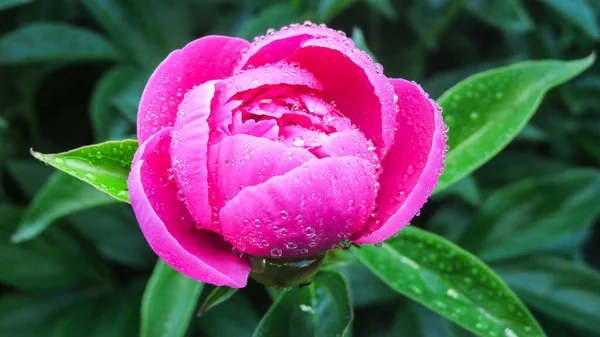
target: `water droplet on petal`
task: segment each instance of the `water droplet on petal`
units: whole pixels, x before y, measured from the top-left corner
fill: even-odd
[[[270,255],[275,258],[278,258],[282,256],[282,250],[280,248],[276,247],[275,247],[270,251]]]

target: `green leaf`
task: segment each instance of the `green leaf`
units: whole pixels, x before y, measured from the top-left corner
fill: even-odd
[[[541,0],[544,3],[573,24],[579,28],[590,37],[596,39],[600,38],[600,30],[598,22],[594,14],[594,12],[586,0],[571,0],[567,1],[561,0]]]
[[[253,337],[293,337],[298,336],[307,337],[312,336],[316,337],[343,336],[348,330],[353,317],[352,309],[349,300],[347,286],[342,276],[334,272],[328,271],[322,271],[316,275],[311,285],[302,288],[296,287],[282,292],[263,318],[254,333]]]
[[[513,32],[523,32],[531,30],[533,28],[533,24],[520,0],[466,0],[466,7],[479,19],[497,28]]]
[[[179,273],[159,259],[148,283],[143,297],[142,306],[141,337],[181,337],[185,335],[192,317],[199,297],[205,284],[192,279],[184,275]]]
[[[334,265],[331,269],[341,274],[346,280],[348,284],[351,302],[355,308],[357,308],[393,301],[398,299],[399,295],[391,289],[362,264],[357,262],[347,262]]]
[[[500,151],[516,136],[536,110],[548,90],[574,77],[589,67],[596,60],[593,54],[583,59],[572,61],[558,61],[554,60],[525,62],[480,73],[466,79],[454,86],[441,96],[438,102],[444,109],[444,119],[450,128],[448,144],[450,148],[445,161],[446,167],[440,178],[436,191],[440,191],[472,172]]]
[[[558,320],[589,329],[600,334],[600,273],[583,265],[557,258],[545,257],[519,259],[497,265],[494,268],[513,289],[532,307],[553,317]]]
[[[109,336],[114,337],[129,337],[138,335],[139,323],[139,304],[143,288],[143,282],[135,282],[125,289],[110,292],[104,291],[69,293],[36,296],[19,294],[6,295],[0,298],[0,310],[3,314],[0,318],[0,335],[5,336],[34,337],[44,336],[77,337],[83,335],[93,337]]]
[[[300,20],[300,15],[296,10],[296,9],[289,4],[285,3],[275,4],[267,7],[256,16],[248,20],[240,27],[239,31],[236,35],[247,40],[251,40],[257,36],[264,35],[269,28],[278,29],[278,28]]]
[[[34,0],[0,0],[0,11],[3,10],[14,7],[30,3]]]
[[[469,204],[473,206],[477,206],[481,200],[481,193],[477,183],[473,176],[470,175],[463,178],[455,183],[445,190],[435,196],[440,197],[447,195],[456,195]]]
[[[377,62],[375,56],[370,50],[367,45],[365,37],[360,27],[355,26],[353,29],[352,34],[352,38],[357,48],[358,48],[364,51],[372,58],[374,62]]]
[[[88,210],[68,216],[68,219],[75,229],[94,245],[101,255],[108,259],[127,265],[139,268],[150,268],[155,264],[156,256],[152,251],[142,234],[135,217],[129,205],[117,204]]]
[[[232,297],[236,293],[238,289],[225,286],[221,286],[215,288],[208,296],[202,305],[200,309],[198,314],[202,315],[209,310],[226,301]]]
[[[131,1],[105,0],[82,0],[81,2],[85,8],[118,46],[121,49],[126,53],[128,57],[134,60],[140,65],[148,69],[154,69],[166,55],[170,51],[165,49],[164,45],[153,40],[153,37],[145,31],[139,15],[135,8],[131,5]]]
[[[23,26],[5,35],[0,38],[0,64],[19,64],[56,61],[64,62],[85,61],[113,61],[119,58],[118,51],[104,38],[95,32],[58,23],[42,23],[38,22]]]
[[[452,0],[437,7],[433,7],[425,1],[413,1],[407,11],[407,22],[420,39],[422,45],[430,49],[437,49],[439,36],[443,33],[459,12],[462,6],[462,0]]]
[[[132,67],[118,66],[105,73],[99,81],[95,88],[91,99],[90,108],[90,113],[96,141],[103,141],[121,139],[128,132],[131,127],[131,123],[117,112],[112,106],[112,100],[124,90],[131,79],[138,76],[138,71]],[[137,97],[138,101],[139,104],[139,97]]]
[[[391,20],[395,20],[399,17],[398,16],[390,0],[362,0],[365,2],[374,10],[380,14]]]
[[[0,204],[0,218],[2,222],[0,229],[0,266],[2,266],[0,274],[0,283],[6,284],[25,291],[36,291],[63,290],[68,288],[90,284],[107,285],[111,282],[106,267],[98,258],[71,235],[62,228],[51,228],[43,234],[33,240],[24,243],[16,244],[10,242],[10,235],[16,228],[24,211],[17,208]]]
[[[515,181],[519,180],[528,179],[532,177],[541,177],[561,173],[571,168],[571,164],[561,161],[556,158],[545,157],[536,152],[528,150],[522,148],[518,151],[510,149],[505,150],[485,164],[482,168],[475,172],[478,181],[483,186],[495,186],[502,187]],[[526,162],[528,165],[519,165]]]
[[[201,332],[196,336],[209,337],[251,337],[253,331],[259,323],[260,318],[250,302],[243,294],[243,292],[237,292],[232,298],[220,305],[202,315],[197,321],[197,329]],[[231,319],[231,313],[235,313],[235,319]]]
[[[448,241],[431,233],[412,227],[407,227],[400,231],[398,237],[384,243],[381,249],[368,245],[362,245],[359,250],[353,247],[352,252],[375,274],[383,280],[388,286],[470,330],[482,336],[545,336],[533,317],[514,294],[495,273],[474,256]]]
[[[46,181],[54,171],[54,169],[32,158],[25,160],[12,160],[6,163],[6,167],[12,178],[16,183],[21,191],[29,198],[33,198],[38,190],[43,186]]]
[[[426,223],[426,229],[436,234],[440,235],[449,240],[455,242],[459,239],[462,234],[471,224],[474,211],[464,203],[447,201],[440,206]]]
[[[103,192],[121,201],[129,203],[129,196],[128,192],[127,181],[130,170],[131,163],[138,146],[138,142],[134,140],[124,140],[122,141],[110,141],[98,144],[81,147],[70,151],[54,154],[44,154],[32,151],[34,157],[91,185]]]
[[[54,221],[62,217],[82,210],[109,204],[115,203],[116,200],[84,183],[65,174],[57,172],[51,176],[43,187],[37,194],[27,209],[20,224],[10,239],[16,243],[32,239],[44,231]]]
[[[518,182],[496,191],[484,202],[472,224],[459,240],[461,247],[468,249],[485,260],[492,261],[526,254],[554,241],[585,228],[600,212],[600,178],[600,171],[594,170],[578,169],[547,177],[530,179]]]
[[[149,76],[139,74],[129,79],[126,83],[127,84],[122,91],[115,95],[111,100],[111,104],[115,106],[123,115],[126,118],[135,125],[137,121],[138,106]]]
[[[342,12],[353,5],[358,1],[356,0],[322,0],[317,3],[319,4],[316,10],[315,19],[320,22],[329,22],[339,15]]]
[[[473,334],[456,325],[445,319],[441,316],[422,306],[411,301],[406,301],[399,309],[388,334],[389,337],[396,336],[425,337],[468,337],[473,336]]]

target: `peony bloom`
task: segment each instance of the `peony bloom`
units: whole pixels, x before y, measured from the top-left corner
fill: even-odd
[[[158,256],[181,273],[203,282],[239,288],[245,286],[251,269],[251,257],[279,259],[314,257],[343,243],[378,243],[398,232],[421,208],[434,188],[443,166],[446,129],[438,107],[417,84],[401,79],[389,79],[364,51],[360,51],[344,33],[307,22],[303,25],[292,25],[254,39],[252,44],[239,38],[207,36],[171,53],[153,73],[144,91],[139,108],[137,131],[140,145],[133,162],[129,182],[131,203],[145,237]]]

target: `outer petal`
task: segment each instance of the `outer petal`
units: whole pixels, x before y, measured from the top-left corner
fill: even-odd
[[[171,145],[172,165],[176,182],[181,191],[179,197],[184,200],[194,220],[206,228],[211,222],[210,207],[208,197],[208,177],[207,160],[209,133],[208,119],[211,111],[211,103],[215,93],[215,81],[209,81],[197,87],[190,92],[180,106],[179,114],[176,121]]]
[[[143,233],[152,248],[162,260],[180,272],[194,279],[204,282],[238,288],[246,286],[250,267],[247,262],[231,254],[231,246],[222,240],[217,234],[196,228],[184,204],[176,199],[177,187],[171,181],[166,183],[162,179],[166,171],[170,167],[169,148],[171,128],[166,128],[154,135],[141,145],[136,155],[129,178],[129,187],[131,203]]]
[[[235,197],[244,188],[262,183],[274,176],[282,175],[306,162],[317,158],[306,150],[301,148],[287,148],[284,144],[266,139],[242,134],[238,134],[224,139],[221,143],[211,146],[209,154],[209,161],[208,166],[211,173],[210,179],[211,185],[211,202],[216,220],[218,220],[218,212],[227,202]]]
[[[397,113],[397,107],[394,89],[387,78],[383,75],[381,66],[375,66],[369,56],[365,53],[336,39],[313,39],[305,42],[289,57],[287,61],[299,63],[301,67],[311,72],[324,87],[323,99],[335,105],[339,111],[351,120],[364,133],[367,138],[372,140],[379,150],[379,155],[384,155],[394,141],[394,124]]]
[[[257,67],[269,63],[275,63],[288,57],[304,42],[311,39],[320,38],[336,38],[349,44],[353,44],[352,40],[346,40],[345,33],[341,31],[337,31],[321,26],[315,24],[302,26],[297,24],[293,24],[289,27],[283,27],[278,32],[268,31],[266,36],[262,37],[257,37],[252,45],[243,55],[239,65],[238,69],[245,69],[251,67]]]
[[[422,89],[416,84],[400,79],[391,80],[399,99],[400,112],[398,118],[396,141],[382,162],[383,172],[379,178],[381,188],[377,197],[378,216],[371,222],[363,235],[356,240],[357,243],[376,243],[381,242],[393,235],[412,219],[424,204],[436,185],[439,176],[442,172],[445,155],[446,132],[447,128],[435,103],[429,99]]]
[[[237,248],[253,255],[278,257],[307,256],[318,254],[329,249],[348,237],[362,225],[370,214],[375,195],[374,189],[376,184],[372,165],[365,160],[354,157],[336,157],[312,160],[290,171],[284,175],[271,178],[264,183],[245,188],[220,211],[220,218],[223,230],[228,240]]]
[[[248,42],[241,39],[222,36],[208,36],[196,40],[186,45],[183,49],[174,51],[159,65],[150,78],[143,93],[139,107],[137,131],[139,141],[143,142],[158,130],[168,126],[172,126],[175,121],[178,107],[186,93],[195,85],[201,84],[209,80],[222,79],[232,74],[233,70],[241,57],[241,50],[250,46]]]

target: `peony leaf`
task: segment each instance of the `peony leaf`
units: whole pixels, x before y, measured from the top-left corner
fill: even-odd
[[[600,171],[589,169],[577,169],[546,177],[523,180],[496,191],[482,205],[472,224],[459,240],[461,247],[468,249],[487,261],[509,258],[529,253],[561,238],[577,232],[587,227],[600,212],[600,178]]]
[[[34,23],[19,28],[5,35],[0,38],[0,64],[19,64],[50,61],[95,61],[116,60],[120,58],[116,49],[102,36],[92,31],[82,29],[63,24],[53,23]]]
[[[600,273],[593,269],[581,264],[559,258],[549,257],[536,257],[516,260],[497,265],[493,267],[513,289],[532,307],[560,321],[567,322],[600,333]]]
[[[518,336],[522,337],[537,336],[544,336],[543,331],[524,305],[496,274],[477,258],[454,244],[434,234],[412,227],[408,227],[399,232],[399,236],[384,243],[380,249],[370,245],[365,245],[351,250],[367,267],[390,287],[464,327],[482,336]]]
[[[55,172],[40,189],[27,209],[26,212],[11,239],[15,243],[32,239],[40,234],[54,221],[66,215],[87,209],[104,205],[116,203],[115,199],[70,176],[60,172]]]
[[[567,81],[587,69],[596,60],[594,54],[583,59],[571,61],[560,61],[554,60],[525,62],[480,73],[467,78],[448,90],[437,101],[444,109],[444,119],[450,128],[448,144],[450,148],[447,154],[445,170],[439,181],[438,192],[475,170],[504,148],[519,132],[531,117],[541,102],[544,95],[551,88]]]
[[[90,184],[98,189],[123,202],[129,202],[127,182],[131,163],[138,146],[138,142],[134,140],[124,140],[122,141],[110,141],[98,144],[82,147],[66,152],[54,154],[44,154],[32,151],[32,155],[36,158]]]
[[[141,323],[140,337],[181,337],[185,335],[194,312],[198,300],[205,284],[189,278],[173,269],[161,260],[159,260],[156,265],[151,277],[145,290],[142,302]]]
[[[593,9],[586,0],[571,0],[567,1],[561,0],[541,0],[544,3],[564,18],[580,28],[582,31],[590,37],[596,40],[600,37],[600,27],[594,13]]]
[[[111,287],[110,272],[105,264],[89,249],[67,230],[62,227],[54,227],[34,239],[24,243],[16,244],[9,242],[10,235],[18,225],[23,213],[22,209],[0,203],[0,266],[2,266],[0,276],[0,283],[11,286],[23,291],[31,291],[38,292],[64,290],[71,288],[83,287],[92,284],[99,286]]]
[[[202,315],[209,310],[231,298],[237,291],[238,289],[225,286],[219,286],[214,289],[208,296],[202,305],[200,309],[198,314]]]
[[[89,109],[96,141],[102,141],[118,139],[122,139],[130,130],[135,123],[128,120],[129,116],[122,116],[116,109],[117,105],[112,101],[121,96],[122,92],[126,90],[127,86],[131,80],[138,77],[138,72],[135,68],[126,66],[117,66],[106,72],[101,78],[95,88],[91,100]],[[134,98],[139,102],[140,96]]]
[[[302,288],[296,287],[288,291],[282,291],[274,303],[259,324],[253,335],[255,337],[318,337],[343,336],[348,329],[353,317],[352,309],[349,300],[347,285],[342,276],[337,273],[329,271],[321,271],[314,279],[311,285]]]
[[[466,0],[466,6],[471,13],[479,19],[497,28],[512,32],[523,32],[531,30],[533,27],[533,23],[520,0],[485,1],[473,0]],[[492,15],[489,13],[495,13]]]

